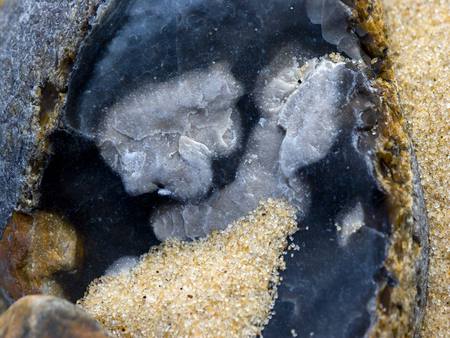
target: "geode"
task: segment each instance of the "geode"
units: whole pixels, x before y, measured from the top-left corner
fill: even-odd
[[[1,45],[0,132],[0,179],[4,188],[0,195],[0,228],[10,235],[0,240],[1,291],[15,298],[29,293],[32,276],[22,268],[34,259],[22,242],[12,237],[17,233],[29,242],[32,234],[14,231],[20,225],[17,219],[33,219],[44,213],[75,234],[79,259],[68,268],[50,263],[52,280],[69,300],[79,299],[90,282],[103,274],[115,261],[135,258],[167,238],[192,240],[221,229],[256,208],[259,202],[272,197],[285,199],[297,209],[300,229],[292,239],[301,251],[293,257],[287,256],[273,316],[262,333],[268,337],[288,337],[294,332],[301,337],[411,336],[420,328],[425,298],[428,248],[426,219],[418,173],[397,99],[379,2],[372,0],[175,1],[80,1],[76,4],[8,0],[0,12]],[[12,265],[8,258],[15,256],[20,263]],[[52,291],[41,287],[40,292]]]

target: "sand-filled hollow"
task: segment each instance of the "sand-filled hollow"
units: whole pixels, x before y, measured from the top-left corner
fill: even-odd
[[[276,200],[270,200],[262,204],[253,212],[229,226],[225,231],[212,233],[208,238],[192,242],[168,241],[143,256],[135,267],[117,274],[103,277],[93,282],[88,289],[85,298],[79,301],[79,305],[92,315],[114,336],[127,337],[171,337],[192,336],[211,337],[248,337],[258,335],[271,316],[271,311],[276,295],[276,286],[280,282],[279,271],[285,267],[283,255],[288,245],[288,236],[293,234],[297,228],[294,209],[284,202]]]

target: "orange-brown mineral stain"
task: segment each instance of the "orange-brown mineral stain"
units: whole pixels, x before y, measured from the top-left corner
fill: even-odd
[[[57,272],[74,270],[81,263],[83,251],[80,238],[72,226],[60,217],[51,213],[39,211],[31,215],[15,212],[8,223],[0,243],[0,285],[13,299],[17,299],[25,295],[45,293],[45,294],[62,295],[63,291],[53,277]]]

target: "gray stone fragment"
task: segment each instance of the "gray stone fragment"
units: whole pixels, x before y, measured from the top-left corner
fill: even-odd
[[[38,148],[42,141],[41,136],[47,127],[44,122],[46,111],[41,108],[47,103],[50,112],[60,94],[64,93],[72,61],[83,37],[87,30],[88,20],[101,0],[63,1],[7,0],[0,10],[0,80],[0,171],[0,236],[9,217],[19,201],[25,209],[34,203],[30,198],[33,182],[32,160],[37,158]],[[45,92],[50,94],[45,98]]]

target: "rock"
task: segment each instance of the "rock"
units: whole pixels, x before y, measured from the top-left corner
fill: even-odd
[[[107,338],[98,324],[85,313],[74,305],[64,300],[55,297],[45,296],[28,296],[21,299],[14,304],[4,313],[0,317],[0,337],[5,338],[21,338],[30,337],[37,338],[41,337],[70,338],[86,337],[93,338]]]
[[[0,241],[0,285],[12,298],[17,299],[24,295],[36,293],[40,293],[63,296],[64,292],[57,280],[57,275],[63,272],[74,272],[80,264],[82,259],[82,246],[81,241],[73,227],[55,214],[39,211],[30,216],[23,214],[15,213],[6,228],[3,237]]]
[[[176,206],[161,206],[150,219],[158,239],[165,240],[172,237],[187,239],[205,236],[213,230],[224,229],[230,223],[254,209],[260,201],[269,198],[282,198],[296,206],[298,214],[304,217],[316,206],[311,205],[311,188],[299,171],[325,159],[345,131],[345,125],[351,125],[361,112],[355,107],[355,117],[348,113],[346,106],[354,106],[356,102],[365,102],[369,107],[374,99],[368,92],[371,86],[369,81],[362,72],[352,68],[352,64],[342,60],[334,62],[327,58],[317,59],[313,58],[303,65],[306,70],[300,86],[299,67],[297,62],[287,66],[281,73],[274,76],[257,80],[264,88],[256,89],[262,93],[256,96],[262,123],[256,124],[249,134],[247,147],[238,167],[235,180],[224,187],[215,191],[206,199],[199,203],[194,201]],[[280,56],[263,70],[263,74],[272,73],[279,67],[280,59],[285,58],[295,60],[295,56],[283,51]],[[363,143],[364,135],[348,130],[357,143]],[[285,77],[285,71],[293,75],[286,91],[286,82],[279,84]],[[280,103],[274,107],[273,102]],[[244,111],[243,119],[247,118]],[[337,157],[334,164],[338,163]]]
[[[0,181],[6,186],[0,197],[0,227],[5,227],[13,209],[18,209],[11,220],[25,217],[23,229],[15,236],[24,240],[7,253],[20,272],[30,244],[29,232],[31,222],[21,213],[60,215],[82,237],[85,263],[75,271],[57,273],[58,284],[72,300],[81,298],[88,284],[123,257],[137,257],[169,237],[188,239],[202,237],[252,210],[261,198],[282,197],[297,208],[300,230],[292,239],[301,251],[288,259],[273,316],[262,333],[267,337],[310,336],[360,337],[389,335],[412,336],[420,326],[425,298],[428,249],[426,219],[417,170],[397,99],[378,0],[339,1],[335,0],[255,1],[175,1],[158,2],[138,0],[104,2],[97,11],[85,1],[56,7],[46,0],[38,7],[31,1],[8,1],[0,15],[0,30],[7,32],[0,40],[0,59],[7,63],[0,71],[0,81],[8,86],[0,88],[1,134]],[[65,258],[58,263],[38,264],[33,273],[49,279],[47,271],[68,270]],[[4,283],[8,288],[27,278],[16,273]],[[28,25],[15,24],[23,11]],[[20,71],[24,63],[31,71]],[[43,20],[32,20],[38,15],[44,15]]]
[[[9,298],[4,291],[0,288],[0,315],[7,310],[11,302]]]
[[[74,57],[82,39],[86,34],[89,17],[93,14],[101,0],[58,3],[47,0],[38,3],[32,0],[5,0],[0,11],[0,31],[9,33],[0,35],[0,64],[0,79],[2,83],[0,90],[0,170],[0,212],[0,229],[3,230],[15,207],[20,204],[22,209],[30,212],[38,200],[33,192],[40,179],[40,171],[45,162],[48,151],[47,135],[56,126],[59,112],[64,102],[68,76],[72,66]]]
[[[241,129],[237,109],[229,108],[236,105],[237,100],[242,94],[242,89],[227,67],[222,65],[214,65],[206,72],[194,72],[160,85],[150,85],[139,93],[124,98],[109,110],[97,137],[102,156],[105,160],[121,177],[127,192],[134,195],[138,195],[159,190],[158,185],[164,187],[165,194],[183,200],[204,197],[209,190],[212,183],[212,159],[232,152],[236,147],[240,139]],[[152,112],[148,111],[148,106],[152,106]]]

